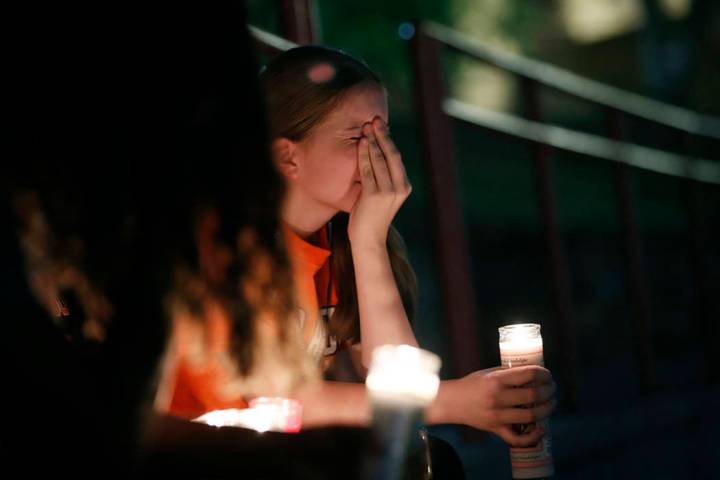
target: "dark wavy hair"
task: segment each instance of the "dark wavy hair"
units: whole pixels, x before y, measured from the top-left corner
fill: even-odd
[[[271,140],[282,137],[297,142],[306,138],[319,123],[342,102],[348,92],[357,87],[368,85],[384,89],[381,79],[362,61],[342,51],[322,46],[309,45],[291,49],[271,59],[259,76],[264,93]],[[354,270],[347,231],[348,213],[340,212],[333,219],[333,231],[332,260],[337,283],[338,305],[330,321],[330,332],[340,341],[360,341],[359,317]],[[417,292],[416,277],[408,260],[403,239],[395,227],[391,225],[388,235],[387,246],[394,276],[408,319],[412,322],[415,315]],[[326,81],[313,81],[309,73],[314,66],[328,64],[333,67],[333,75]]]

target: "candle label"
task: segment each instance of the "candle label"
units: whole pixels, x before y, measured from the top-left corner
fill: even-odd
[[[504,367],[511,367],[527,365],[537,365],[544,366],[543,350],[541,346],[540,348],[528,350],[508,349],[501,348],[501,362]]]
[[[555,473],[552,459],[549,429],[549,421],[540,422],[546,433],[538,445],[527,448],[510,448],[512,472],[513,479],[527,479],[551,476]],[[543,346],[526,348],[505,348],[502,344],[500,349],[502,365],[507,368],[528,365],[537,365],[544,366]],[[521,433],[531,432],[535,425],[514,425],[515,430]]]
[[[552,459],[550,435],[549,428],[549,422],[547,420],[540,422],[545,431],[545,435],[539,444],[533,447],[525,448],[510,448],[512,475],[514,479],[536,478],[552,476],[554,473],[554,468]]]

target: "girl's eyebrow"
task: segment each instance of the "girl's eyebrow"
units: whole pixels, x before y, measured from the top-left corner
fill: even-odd
[[[360,125],[356,126],[352,126],[345,129],[343,131],[349,132],[352,131],[361,130],[363,125]],[[388,131],[390,130],[390,126],[389,124],[387,125]]]

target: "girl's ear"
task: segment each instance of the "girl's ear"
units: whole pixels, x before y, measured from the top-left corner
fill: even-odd
[[[274,164],[280,173],[288,180],[293,180],[298,178],[300,165],[299,158],[299,149],[297,144],[286,138],[278,138],[272,141],[271,148],[271,153]]]

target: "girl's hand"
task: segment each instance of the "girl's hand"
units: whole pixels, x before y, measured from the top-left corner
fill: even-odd
[[[554,396],[556,387],[549,371],[543,367],[532,365],[522,367],[506,368],[498,367],[475,372],[455,381],[447,398],[447,408],[452,410],[457,417],[450,420],[497,434],[510,446],[523,447],[536,445],[545,433],[539,425],[525,433],[519,433],[512,425],[534,424],[549,417],[557,403]]]
[[[363,125],[363,135],[358,144],[358,166],[362,187],[362,191],[350,215],[348,230],[349,240],[354,244],[368,242],[385,245],[390,224],[400,207],[411,192],[411,186],[407,178],[401,155],[390,138],[388,126],[377,116],[372,122]]]

